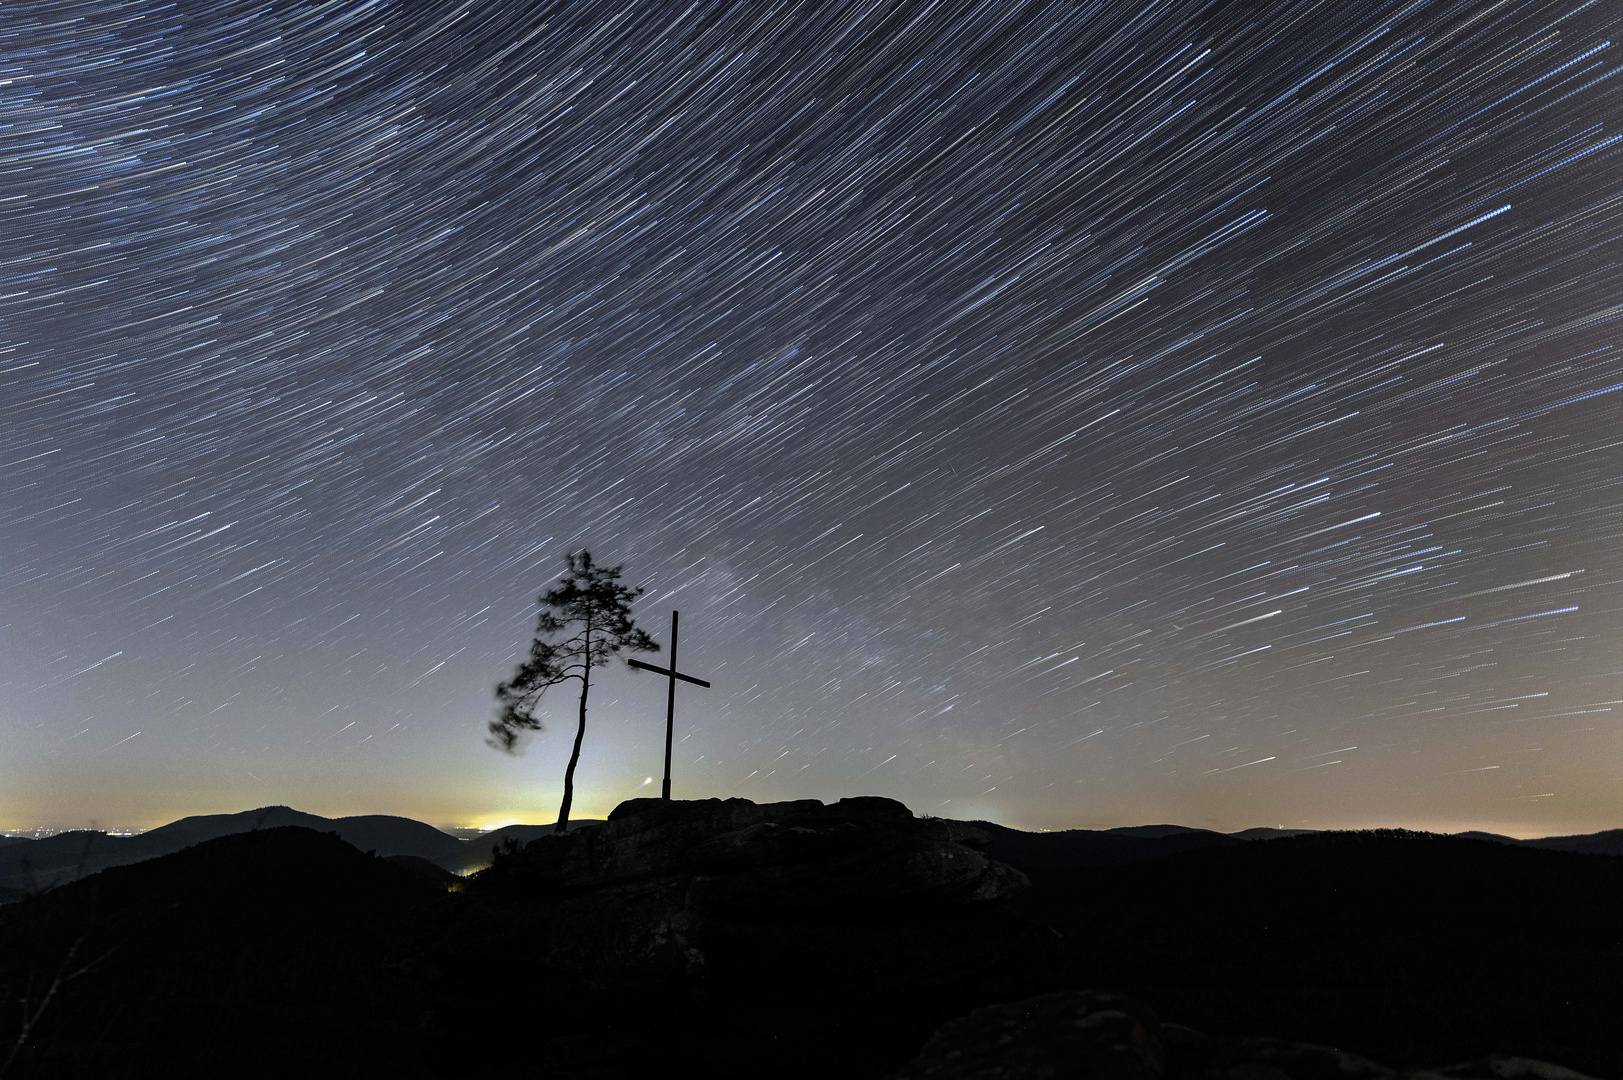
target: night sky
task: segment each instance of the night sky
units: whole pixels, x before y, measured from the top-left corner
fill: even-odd
[[[1604,1],[591,3],[22,0],[0,9],[0,824],[141,824],[281,802],[322,814],[397,812],[444,825],[553,820],[575,717],[569,686],[517,759],[483,744],[495,688],[529,642],[537,598],[581,547],[646,588],[637,617],[661,642],[682,610],[680,667],[716,685],[678,689],[676,796],[898,797],[920,812],[1033,827],[1394,825],[1549,834],[1623,825],[1623,265],[1623,10]],[[577,782],[576,817],[659,790],[665,683],[617,666],[601,673]]]

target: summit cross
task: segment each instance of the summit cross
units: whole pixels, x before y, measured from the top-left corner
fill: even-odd
[[[678,679],[706,688],[711,686],[710,682],[676,671],[679,612],[673,610],[671,624],[671,659],[669,668],[663,668],[643,662],[633,658],[628,658],[629,666],[668,677],[667,720],[662,798],[667,801],[671,799],[671,764],[674,722],[675,685]]]

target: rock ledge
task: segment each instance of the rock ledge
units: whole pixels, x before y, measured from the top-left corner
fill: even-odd
[[[538,899],[658,882],[682,883],[700,905],[711,910],[736,908],[759,912],[817,908],[929,903],[973,903],[1006,899],[1030,884],[1022,873],[984,854],[991,838],[979,829],[938,819],[916,819],[904,804],[883,798],[861,796],[826,805],[813,799],[760,805],[744,799],[677,801],[638,798],[618,805],[605,824],[537,838],[475,879],[475,890],[521,890]]]
[[[941,1027],[895,1080],[1178,1080],[1592,1080],[1571,1069],[1532,1059],[1502,1055],[1436,1069],[1396,1070],[1336,1048],[1271,1038],[1211,1037],[1181,1025],[1160,1022],[1147,1006],[1123,994],[1099,991],[1069,991],[977,1009]]]
[[[604,824],[536,838],[470,880],[468,893],[496,904],[540,908],[537,924],[555,928],[534,940],[545,964],[602,988],[669,980],[734,989],[792,977],[806,988],[846,985],[853,977],[875,994],[888,982],[900,992],[915,992],[921,981],[970,986],[1040,960],[1047,948],[1022,921],[1003,914],[1003,902],[1030,884],[1022,873],[987,856],[988,834],[960,823],[914,817],[904,804],[865,796],[826,805],[814,800],[759,805],[744,799],[680,801],[637,799],[620,804]]]

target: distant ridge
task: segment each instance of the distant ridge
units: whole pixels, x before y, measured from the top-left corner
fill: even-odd
[[[0,887],[28,892],[51,888],[101,870],[171,854],[207,840],[266,829],[293,826],[334,833],[357,849],[382,856],[415,855],[432,862],[462,851],[462,841],[415,819],[382,815],[367,815],[330,819],[279,805],[231,814],[189,816],[137,836],[121,837],[89,830],[64,833],[28,843],[0,846]]]
[[[1067,830],[1028,833],[985,821],[967,822],[993,835],[989,855],[1018,866],[1057,867],[1115,866],[1155,859],[1189,850],[1228,847],[1254,842],[1352,831],[1289,829],[1258,827],[1231,834],[1168,824],[1114,828],[1107,830]],[[1481,840],[1516,846],[1583,854],[1623,855],[1623,828],[1590,834],[1522,840],[1481,831],[1453,834],[1456,839]]]
[[[992,841],[987,853],[993,858],[1019,866],[1111,866],[1132,863],[1201,848],[1238,846],[1246,842],[1219,833],[1173,826],[1151,826],[1107,831],[1071,830],[1041,833],[1028,833],[984,821],[966,823],[992,834]]]
[[[1459,839],[1471,839],[1518,846],[1585,854],[1623,855],[1623,829],[1613,829],[1595,833],[1548,837],[1523,840],[1500,834],[1476,830],[1444,835]],[[1245,840],[1271,839],[1313,834],[1324,830],[1254,828],[1226,835]]]
[[[1510,836],[1474,830],[1455,834],[1458,837],[1464,839],[1475,839],[1508,844],[1519,844],[1523,842]]]
[[[554,825],[510,825],[465,841],[418,820],[390,815],[360,815],[331,819],[277,804],[237,813],[189,816],[135,836],[114,836],[95,830],[76,830],[42,839],[0,838],[0,904],[113,867],[128,865],[167,855],[207,841],[250,832],[287,827],[298,827],[334,834],[358,850],[387,858],[402,857],[402,865],[423,875],[431,868],[462,877],[490,865],[496,845],[509,838],[523,843],[554,830]],[[601,823],[601,819],[571,820],[570,831]]]
[[[94,830],[72,831],[37,840],[20,837],[0,837],[0,904],[109,868],[145,861],[225,836],[288,826],[335,834],[358,850],[384,857],[411,857],[456,876],[467,876],[490,865],[498,844],[510,839],[523,844],[554,830],[552,825],[513,824],[465,841],[415,819],[385,815],[360,815],[333,819],[278,805],[235,813],[190,816],[135,836],[114,836]],[[1257,827],[1230,834],[1169,823],[1109,829],[1027,832],[984,821],[969,822],[992,835],[991,856],[1021,866],[1111,866],[1139,862],[1185,851],[1304,836],[1320,830]],[[1623,855],[1623,828],[1594,833],[1523,840],[1481,831],[1455,834],[1457,838],[1583,854]],[[571,820],[570,831],[603,823],[599,819]],[[428,867],[414,864],[412,868],[426,873]]]
[[[492,863],[496,847],[509,839],[524,844],[540,836],[554,831],[554,825],[513,824],[494,830],[463,842],[460,850],[434,860],[437,866],[456,875],[465,876],[483,869]],[[602,819],[570,820],[568,832],[603,823]]]
[[[1618,855],[1623,855],[1623,829],[1614,829],[1590,834],[1540,838],[1515,842],[1529,847],[1578,853]]]
[[[385,861],[406,870],[416,877],[431,884],[445,886],[457,883],[457,876],[423,857],[414,855],[393,855],[385,857]]]
[[[1522,839],[1481,831],[1470,831],[1454,834],[1457,838],[1482,840],[1511,845],[1584,854],[1623,855],[1623,829],[1613,829],[1589,834]]]
[[[1190,834],[1223,835],[1210,830],[1167,824],[1120,827],[1105,830],[1111,833],[1146,839],[1162,839]]]
[[[1266,827],[1258,827],[1228,834],[1239,839],[1248,840],[1275,839],[1303,835],[1310,835],[1320,830],[1270,828]]]
[[[331,819],[278,805],[233,814],[205,815],[187,817],[131,839],[158,843],[172,851],[205,840],[263,829],[293,826],[336,832],[342,839],[363,851],[372,851],[379,855],[417,855],[431,860],[460,850],[461,841],[425,823],[410,818],[382,815],[362,815]]]

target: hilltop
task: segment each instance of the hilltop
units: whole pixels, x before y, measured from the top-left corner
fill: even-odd
[[[1334,1045],[1404,1070],[1510,1052],[1599,1075],[1623,1075],[1611,1024],[1623,1006],[1615,912],[1623,898],[1623,859],[1392,830],[1314,834],[1257,842],[1160,830],[1152,834],[1029,834],[915,816],[885,798],[770,804],[639,799],[566,836],[544,832],[470,881],[448,882],[418,857],[370,856],[326,831],[291,825],[226,835],[160,857],[90,875],[0,911],[0,995],[34,1002],[58,972],[86,971],[60,987],[20,1075],[529,1075],[612,1078],[680,1063],[707,1076],[956,1076],[950,1063],[1112,1052],[1078,1032],[1136,1017],[1153,1052],[1120,1080],[1207,1080],[1245,1074],[1297,1080],[1404,1080],[1388,1068],[1344,1053],[1329,1060],[1306,1044]],[[1452,1072],[1454,1080],[1576,1077],[1553,1066],[1498,1063]],[[513,1016],[545,1014],[516,1038],[492,1037]],[[0,1008],[0,1046],[10,1046],[21,1009]],[[1159,853],[1124,862],[1120,843]]]
[[[328,818],[277,805],[230,814],[190,816],[138,835],[118,836],[92,830],[66,832],[42,839],[0,843],[0,901],[56,887],[108,868],[129,865],[170,854],[209,840],[267,829],[299,827],[332,834],[359,850],[383,856],[417,857],[453,874],[467,874],[490,864],[493,845],[507,838],[529,839],[552,826],[514,825],[466,842],[416,819],[385,815],[368,815]],[[572,829],[594,824],[593,820],[572,821]]]

